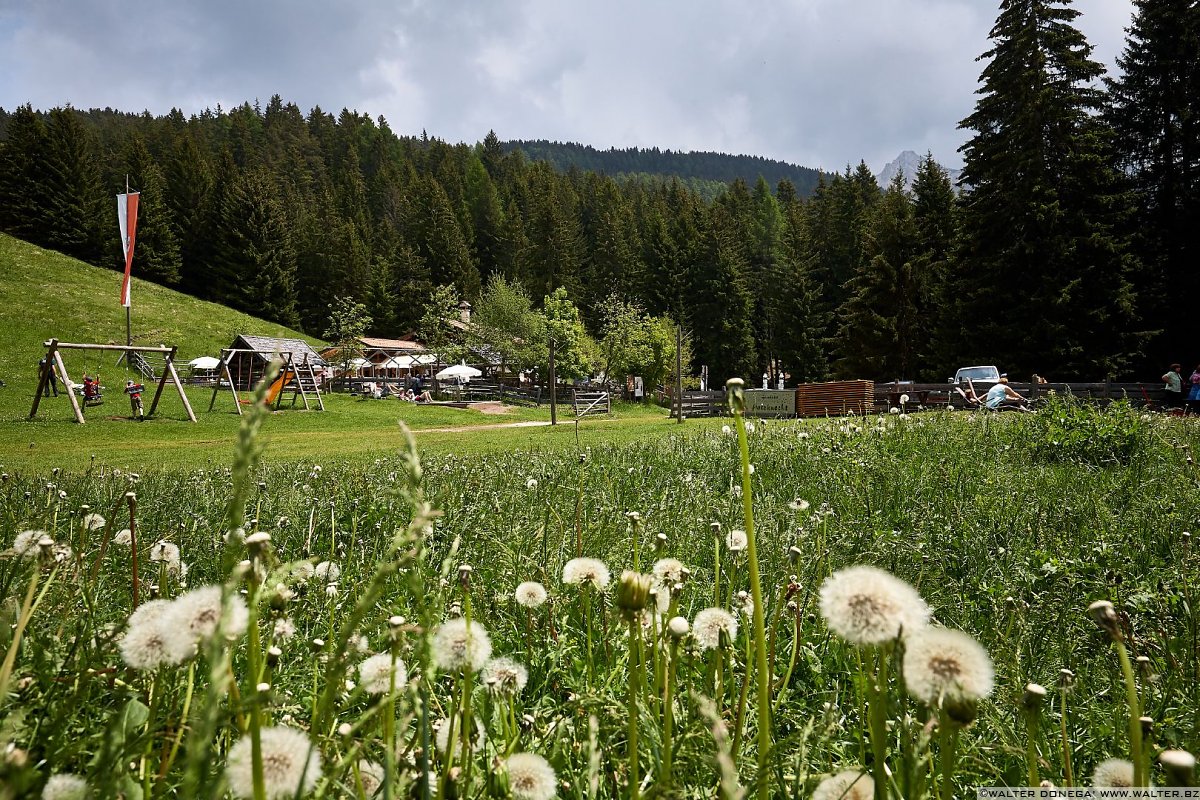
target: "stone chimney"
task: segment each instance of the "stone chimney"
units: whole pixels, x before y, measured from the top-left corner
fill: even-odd
[[[458,307],[459,309],[461,323],[469,324],[471,320],[471,315],[472,307],[470,303],[464,299],[460,302]]]

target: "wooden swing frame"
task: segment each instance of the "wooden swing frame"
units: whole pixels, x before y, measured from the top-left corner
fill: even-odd
[[[197,420],[174,365],[177,347],[161,347],[60,342],[56,338],[44,342],[47,352],[43,367],[39,371],[39,379],[29,417],[35,419],[43,392],[49,384],[51,370],[56,368],[65,387],[77,423],[86,424],[80,402],[75,396],[74,385],[70,380],[61,354],[61,350],[86,350],[123,352],[126,356],[131,352],[149,352],[164,354],[165,367],[157,385],[147,417],[154,416],[167,379],[171,379],[178,393],[190,421],[194,424]]]
[[[221,366],[207,412],[212,412],[222,388],[221,381],[225,381],[233,398],[235,410],[239,416],[243,414],[240,397],[229,364],[239,354],[250,354],[267,358],[268,365],[275,357],[280,359],[279,374],[286,376],[284,381],[271,404],[275,410],[281,410],[283,392],[290,388],[293,392],[291,406],[295,406],[297,397],[301,398],[305,411],[312,410],[299,370],[301,368],[308,370],[310,378],[315,380],[315,375],[306,355],[303,362],[297,363],[290,352],[286,353],[246,348],[227,348],[222,350],[220,358]],[[315,390],[315,398],[319,411],[326,410],[319,390]]]

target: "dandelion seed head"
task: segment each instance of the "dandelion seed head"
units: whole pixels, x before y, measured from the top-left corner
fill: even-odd
[[[294,583],[306,583],[315,577],[315,566],[310,562],[306,561],[302,561],[294,564],[291,569],[291,576]]]
[[[41,538],[47,536],[46,532],[41,530],[26,530],[17,534],[11,549],[16,556],[24,558],[33,558],[37,557]]]
[[[902,633],[911,633],[926,626],[929,615],[928,607],[913,587],[889,573],[871,566],[855,566],[836,572],[825,581],[820,589],[819,608],[830,629],[847,641],[857,645],[876,645],[896,639]]]
[[[792,510],[798,512],[802,512],[807,510],[811,507],[809,501],[801,498],[796,498],[788,503],[788,507]]]
[[[812,800],[871,800],[874,796],[874,782],[872,778],[860,770],[846,770],[824,779],[813,792]]]
[[[721,431],[723,435],[731,435],[732,431],[731,427],[727,425],[722,425]]]
[[[534,581],[527,581],[518,585],[514,594],[517,603],[523,607],[531,609],[540,607],[547,601],[547,592],[545,588],[541,583]]]
[[[692,632],[698,646],[705,651],[718,648],[721,644],[721,634],[726,633],[730,641],[736,639],[738,628],[738,623],[735,617],[726,610],[714,607],[704,609],[698,612],[692,625]]]
[[[741,552],[746,549],[748,542],[746,531],[734,529],[727,534],[725,542],[727,549],[731,552]]]
[[[450,743],[449,738],[451,725],[449,719],[441,719],[436,722],[435,743],[439,752],[445,754]],[[482,747],[487,741],[486,731],[478,717],[473,717],[475,734],[471,739],[469,746],[472,752]],[[456,717],[454,726],[454,745],[448,748],[454,753],[458,752],[461,741],[462,731],[460,727],[462,720]]]
[[[314,569],[314,573],[315,577],[323,582],[330,583],[336,582],[340,578],[342,571],[340,567],[337,563],[330,561],[322,561],[317,564]]]
[[[601,591],[608,586],[611,578],[610,573],[606,565],[601,560],[590,558],[574,558],[565,564],[563,570],[563,583],[570,585],[589,586]]]
[[[492,645],[486,630],[477,622],[472,621],[468,626],[466,618],[460,617],[445,622],[438,626],[431,641],[431,658],[435,667],[444,671],[454,671],[466,668],[477,671],[483,667],[491,656]]]
[[[43,789],[41,797],[45,800],[84,800],[88,795],[88,785],[85,779],[77,775],[66,773],[60,773],[50,777]]]
[[[663,558],[655,562],[652,569],[653,574],[658,584],[661,585],[670,586],[677,583],[681,583],[684,579],[684,564],[679,560],[672,558]]]
[[[528,679],[528,672],[524,665],[508,657],[499,657],[489,660],[485,665],[481,673],[481,681],[488,691],[496,696],[511,697],[520,694],[526,686]]]
[[[249,614],[245,602],[239,595],[231,594],[223,610],[221,600],[222,588],[214,585],[197,588],[179,596],[167,611],[163,621],[163,631],[167,638],[167,646],[176,661],[183,661],[193,656],[198,645],[213,636],[220,622],[225,638],[236,640],[246,633]]]
[[[112,542],[117,545],[124,546],[130,546],[132,543],[132,533],[130,529],[126,528],[117,532],[113,537]]]
[[[538,483],[537,479],[531,477],[526,480],[526,488],[529,490],[534,490],[538,487]]]
[[[319,753],[311,744],[307,735],[299,730],[283,726],[263,728],[260,733],[263,777],[266,797],[272,800],[280,800],[306,794],[311,791],[321,777],[321,762]],[[234,796],[246,800],[254,797],[251,736],[243,736],[230,748],[227,761],[226,775],[229,787]]]
[[[382,786],[385,776],[384,768],[380,764],[361,758],[358,763],[358,772],[364,794],[368,798],[374,797]]]
[[[686,636],[690,630],[690,623],[685,617],[677,616],[670,619],[667,625],[667,630],[673,637],[682,638]]]
[[[171,604],[164,600],[152,600],[142,605],[131,615],[129,627],[119,645],[121,656],[124,662],[132,668],[143,671],[155,669],[161,666],[180,663],[182,659],[179,655],[169,644],[169,637],[163,626],[167,609]]]
[[[168,571],[177,573],[180,569],[180,548],[175,544],[164,540],[160,540],[151,547],[149,554],[149,560],[152,562],[165,563],[167,567]]]
[[[407,684],[408,675],[405,663],[397,658],[393,667],[392,655],[388,653],[381,653],[370,657],[361,662],[358,666],[359,683],[365,692],[374,695],[381,695],[389,693],[392,689],[393,673],[396,691],[402,688]]]
[[[960,631],[943,628],[926,627],[907,637],[903,665],[904,677],[909,693],[926,704],[935,705],[944,700],[973,702],[989,696],[994,686],[994,669],[988,653],[973,637]]]
[[[95,513],[90,513],[83,517],[82,524],[89,530],[97,530],[104,527],[106,524],[106,520],[102,515]]]
[[[1096,788],[1132,788],[1134,784],[1134,766],[1131,761],[1117,758],[1112,758],[1101,761],[1095,768],[1092,777],[1092,785]]]
[[[286,641],[292,638],[296,632],[296,628],[294,623],[291,618],[285,617],[281,617],[275,621],[273,630],[274,634],[274,638],[278,641]]]
[[[530,753],[516,753],[505,760],[505,768],[508,775],[509,788],[515,800],[551,800],[556,797],[556,773],[549,763],[541,756]]]

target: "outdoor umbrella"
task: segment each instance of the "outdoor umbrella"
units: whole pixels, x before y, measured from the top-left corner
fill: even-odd
[[[482,371],[463,364],[448,367],[437,373],[435,377],[439,380],[457,380],[468,381],[472,378],[482,376]]]
[[[189,366],[195,369],[207,370],[217,368],[221,363],[219,358],[207,356],[196,358],[188,362]]]

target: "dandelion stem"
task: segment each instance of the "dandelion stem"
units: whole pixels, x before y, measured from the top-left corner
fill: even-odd
[[[29,621],[57,574],[58,568],[53,569],[35,600],[35,596],[41,574],[40,569],[36,564],[31,571],[31,578],[15,629],[3,663],[0,667],[0,708],[8,697],[8,688],[23,635]]]
[[[793,628],[793,637],[789,662],[788,667],[781,681],[777,685],[777,690],[778,694],[774,702],[773,710],[777,710],[785,695],[791,679],[797,659],[798,653],[798,645],[800,633],[800,610],[798,607],[794,617]]]
[[[635,615],[629,614],[630,654],[628,697],[627,709],[628,717],[628,752],[630,796],[632,800],[639,800],[640,786],[638,759],[638,723],[637,702],[639,694],[639,679],[641,670],[640,655],[640,623]]]
[[[1134,787],[1142,787],[1146,786],[1143,753],[1140,705],[1134,671],[1126,648],[1123,642],[1114,638],[1114,645],[1120,661],[1126,688],[1129,718],[1130,758],[1134,766]]]
[[[189,662],[188,674],[184,701],[180,717],[180,724],[173,741],[168,757],[160,767],[159,773],[160,778],[168,774],[176,758],[184,734],[194,692],[195,660]]]
[[[1035,787],[1039,785],[1040,780],[1038,764],[1037,743],[1040,713],[1038,708],[1030,708],[1025,710],[1027,740],[1026,745],[1026,762],[1028,777],[1028,786]]]
[[[671,637],[669,648],[669,660],[667,664],[662,700],[663,704],[663,722],[661,775],[660,780],[664,787],[671,787],[673,780],[673,751],[673,693],[676,673],[678,654],[678,641],[676,637]]]
[[[953,782],[956,758],[956,750],[958,734],[958,725],[952,721],[946,711],[942,710],[939,716],[939,750],[941,790],[941,800],[953,800]]]
[[[885,800],[888,796],[888,772],[886,767],[887,707],[886,709],[889,657],[887,649],[871,654],[877,666],[873,674],[865,676],[868,683],[870,739],[873,759],[872,770],[875,787],[875,800]]]
[[[1074,779],[1072,765],[1071,748],[1068,733],[1068,713],[1067,694],[1068,688],[1064,683],[1060,689],[1060,730],[1062,745],[1063,762],[1065,777],[1065,787],[1074,787]]]

